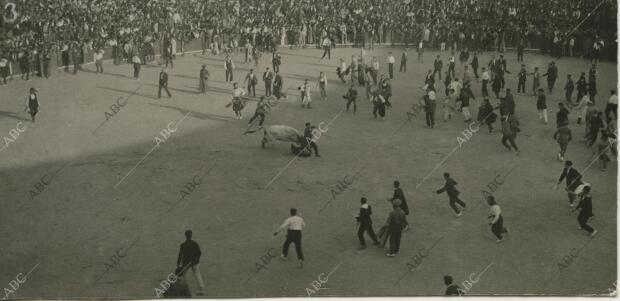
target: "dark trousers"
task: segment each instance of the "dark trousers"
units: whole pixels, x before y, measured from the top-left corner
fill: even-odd
[[[331,60],[331,50],[329,46],[325,46],[324,48],[324,52],[321,58],[321,59],[325,58],[326,54],[329,60],[330,58]]]
[[[517,62],[523,62],[523,52],[518,52],[517,55]]]
[[[231,81],[233,81],[233,74],[232,70],[228,70],[228,68],[225,72],[225,74],[226,82]]]
[[[250,84],[249,83],[247,87],[248,95],[252,94],[252,96],[256,96],[255,87],[255,85]]]
[[[518,148],[515,141],[514,136],[509,136],[503,135],[502,140],[502,144],[506,147],[510,149],[511,149],[511,145],[517,152],[518,150]],[[508,141],[510,144],[510,145],[507,143]]]
[[[611,118],[611,113],[613,113],[613,116],[617,117],[617,104],[614,104],[608,103],[605,108],[605,116],[608,123]]]
[[[552,93],[555,83],[556,79],[554,78],[548,78],[547,81],[549,93]]]
[[[478,67],[474,67],[476,68],[473,68],[473,72],[474,74],[476,79],[480,78],[479,77],[478,72]]]
[[[140,64],[136,63],[133,64],[134,70],[134,78],[139,78],[140,68],[141,68]]]
[[[401,239],[402,233],[402,228],[399,227],[398,229],[391,229],[389,230],[390,234],[390,239],[389,237],[390,243],[390,254],[396,254],[399,252],[400,248]]]
[[[591,233],[595,230],[592,227],[587,224],[589,217],[590,219],[590,214],[584,213],[583,211],[579,213],[578,218],[578,222],[581,228],[590,233]]]
[[[280,68],[279,70],[279,64],[273,64],[272,67],[273,67],[273,71],[275,72],[279,72]]]
[[[435,122],[435,116],[434,118],[435,112],[432,110],[428,110],[424,113],[426,113],[426,120],[427,126],[431,127],[434,126]]]
[[[373,114],[376,119],[377,115],[377,114],[382,117],[382,118],[385,117],[385,108],[386,108],[384,103],[378,103],[380,104],[375,104],[373,110]]]
[[[354,98],[350,98],[347,102],[346,106],[346,110],[349,111],[349,107],[352,102],[353,104],[353,108],[355,113],[357,109],[356,99]]]
[[[461,207],[465,208],[466,206],[466,204],[457,197],[459,196],[449,196],[449,201],[450,207],[454,210],[456,214],[460,214],[460,210],[456,205],[457,202]]]
[[[589,136],[588,146],[592,147],[593,144],[595,143],[598,136],[599,130],[598,128],[591,128],[589,135]]]
[[[455,63],[450,63],[449,66],[448,70],[448,74],[450,74],[453,79],[456,77],[455,70]]]
[[[361,223],[358,230],[357,234],[361,245],[364,246],[366,245],[364,237],[364,232],[367,232],[374,244],[379,244],[379,242],[376,235],[374,231],[371,223],[369,224]]]
[[[312,141],[310,141],[306,146],[306,148],[314,150],[315,156],[319,156],[318,151],[318,147],[316,143]]]
[[[567,104],[569,107],[569,108],[573,107],[572,98],[572,93],[573,93],[571,90],[570,92],[566,92],[565,96],[565,100]]]
[[[403,72],[406,73],[407,69],[406,61],[405,60],[401,60],[399,71],[399,72]]]
[[[525,80],[523,80],[519,79],[518,84],[518,88],[517,93],[525,93]]]
[[[289,246],[292,243],[296,244],[295,245],[295,249],[299,260],[303,260],[304,259],[302,250],[301,241],[302,235],[300,230],[288,230],[286,240],[283,246],[282,254],[286,257],[288,256],[288,252]]]
[[[395,64],[389,63],[388,66],[389,78],[392,79],[393,79],[393,68],[394,70],[393,65]]]
[[[43,75],[46,78],[50,77],[50,61],[48,60],[43,60]]]
[[[265,96],[268,97],[272,95],[272,86],[271,82],[265,82]]]
[[[260,118],[259,125],[260,126],[262,126],[265,119],[265,114],[263,113],[255,112],[254,116],[249,120],[248,124],[251,124],[256,118]]]
[[[441,70],[436,68],[435,68],[433,72],[433,78],[435,78],[435,75],[436,73],[439,74],[439,80],[441,80],[442,79],[441,74]]]
[[[158,90],[158,98],[161,98],[161,92],[163,88],[168,95],[168,97],[171,97],[171,93],[169,91],[167,87],[167,85],[161,85],[160,83]]]
[[[505,233],[507,232],[505,227],[503,225],[503,218],[500,214],[500,216],[496,223],[492,224],[491,229],[493,233],[497,238],[501,240],[503,237],[503,233]]]

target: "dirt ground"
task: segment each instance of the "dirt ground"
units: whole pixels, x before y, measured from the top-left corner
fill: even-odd
[[[314,280],[329,278],[313,296],[373,296],[440,295],[444,293],[443,275],[451,275],[460,285],[474,273],[469,294],[606,294],[616,280],[616,157],[604,173],[597,163],[586,169],[591,150],[578,141],[584,134],[584,126],[576,124],[577,112],[570,115],[574,139],[566,154],[593,187],[594,217],[590,224],[600,232],[592,239],[577,227],[576,214],[570,214],[565,191],[552,189],[564,165],[555,158],[558,147],[552,138],[558,101],[562,99],[566,75],[589,70],[587,60],[564,58],[557,61],[560,73],[554,94],[548,97],[550,124],[539,123],[533,97],[516,95],[517,113],[523,126],[517,141],[522,153],[518,157],[501,146],[499,131],[490,134],[483,128],[458,148],[457,138],[468,125],[459,114],[444,124],[438,111],[436,128],[425,128],[423,114],[408,122],[405,113],[421,96],[424,76],[437,52],[425,52],[423,64],[416,62],[416,53],[409,51],[408,73],[394,73],[392,104],[386,121],[373,120],[371,105],[359,87],[358,113],[343,112],[345,87],[334,74],[340,57],[349,60],[359,49],[336,49],[330,61],[319,62],[320,49],[284,50],[282,72],[289,97],[279,103],[267,117],[266,125],[283,124],[302,130],[305,123],[333,122],[318,141],[321,157],[294,158],[287,143],[274,143],[261,150],[261,134],[242,135],[254,109],[254,102],[245,109],[243,121],[234,120],[232,110],[224,105],[230,101],[231,85],[224,82],[223,56],[189,54],[178,58],[169,73],[172,98],[157,99],[158,66],[144,66],[139,80],[131,80],[132,66],[104,64],[105,74],[95,74],[91,64],[76,76],[59,71],[50,79],[27,82],[17,79],[0,88],[0,136],[9,137],[10,130],[27,124],[24,102],[29,86],[38,87],[41,109],[36,122],[31,124],[0,152],[0,193],[5,199],[0,215],[0,243],[2,247],[0,283],[5,289],[16,276],[34,269],[14,294],[20,298],[110,297],[154,298],[161,281],[173,271],[184,230],[191,229],[202,250],[201,267],[208,297],[259,297],[306,296]],[[388,259],[380,248],[358,249],[354,218],[362,195],[373,205],[375,230],[385,223],[394,179],[401,182],[409,201],[411,230],[404,233],[400,255]],[[257,265],[270,248],[279,249],[285,237],[271,235],[287,216],[290,207],[297,207],[308,225],[303,233],[304,269],[297,268],[293,247],[287,262],[275,257],[257,272]],[[494,179],[511,171],[495,194],[511,233],[503,243],[497,245],[487,222],[488,208],[480,193]],[[447,196],[433,193],[443,185],[442,172],[451,172],[469,209],[456,219],[448,205]],[[597,108],[602,108],[617,80],[616,63],[599,63]],[[302,109],[297,88],[306,77],[313,83],[313,110]],[[508,52],[507,86],[516,92],[517,54]],[[206,63],[211,73],[208,94],[197,94],[199,68]],[[386,55],[393,50],[399,64],[401,49],[378,48],[366,54],[380,58],[382,73],[387,73]],[[321,101],[315,85],[320,71],[328,73],[328,100]],[[529,71],[536,65],[544,72],[550,57],[525,54]],[[251,65],[242,63],[242,54],[236,54],[235,81],[242,81]],[[155,138],[172,122],[178,129],[156,147]],[[347,174],[353,182],[332,200],[332,191]],[[473,89],[477,99],[470,105],[475,117],[480,100],[480,83],[474,82]],[[200,182],[192,192],[181,198],[187,182]],[[114,114],[110,108],[120,98],[128,103]],[[269,64],[265,54],[257,68],[259,76]],[[426,256],[408,273],[418,252]],[[193,292],[198,287],[190,272],[187,278]],[[482,65],[489,61],[489,52],[479,56]],[[260,81],[257,94],[265,93]],[[124,257],[111,259],[117,252]]]

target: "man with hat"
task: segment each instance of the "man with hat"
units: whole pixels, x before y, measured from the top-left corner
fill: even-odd
[[[399,253],[402,231],[408,228],[408,222],[405,214],[401,207],[402,200],[396,199],[392,202],[393,206],[393,211],[390,213],[386,223],[389,233],[390,247],[389,252],[385,254],[388,257],[395,257]]]

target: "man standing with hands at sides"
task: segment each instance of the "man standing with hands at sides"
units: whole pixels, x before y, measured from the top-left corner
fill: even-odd
[[[565,101],[568,108],[572,109],[573,105],[572,100],[572,95],[574,91],[575,85],[573,81],[572,76],[573,75],[569,74],[567,76],[567,81],[564,88],[565,92]]]
[[[373,229],[372,224],[371,216],[372,212],[371,205],[367,204],[367,200],[364,196],[360,199],[361,205],[359,212],[359,214],[355,217],[358,223],[358,230],[357,234],[360,242],[360,246],[359,249],[366,249],[366,245],[364,237],[364,232],[367,232],[370,237],[373,241],[373,245],[379,246],[380,244]]]
[[[164,89],[168,95],[169,98],[171,98],[171,94],[168,89],[167,87],[168,85],[168,76],[164,69],[162,68],[160,73],[159,76],[159,82],[158,95],[158,99],[161,98],[161,90]]]
[[[350,89],[348,90],[346,95],[343,98],[347,99],[346,108],[347,112],[349,111],[349,107],[352,102],[353,104],[354,113],[356,113],[357,107],[357,102],[356,104],[357,96],[357,91],[355,87],[355,83],[352,82],[351,85]]]
[[[575,206],[574,202],[575,198],[575,191],[579,186],[583,184],[581,180],[582,176],[577,170],[572,167],[573,165],[572,161],[568,160],[565,162],[565,166],[556,185],[555,184],[555,189],[557,189],[560,183],[565,179],[566,181],[566,191],[568,192],[569,202],[569,206]]]
[[[450,178],[450,174],[446,172],[443,174],[445,181],[444,187],[436,191],[437,194],[440,194],[445,191],[449,195],[450,206],[455,212],[457,217],[460,217],[462,214],[461,210],[454,204],[458,203],[463,209],[466,208],[466,204],[458,198],[459,192],[456,188],[457,182]]]
[[[394,68],[395,60],[394,56],[393,56],[392,52],[389,52],[389,54],[387,58],[388,68],[389,78],[392,79],[393,79]]]
[[[499,243],[504,240],[503,235],[504,233],[508,234],[509,232],[507,228],[503,224],[503,218],[501,214],[501,208],[496,202],[493,196],[489,195],[487,198],[487,202],[490,207],[490,213],[489,218],[492,220],[488,223],[491,225],[491,229],[493,233],[497,238],[496,242]]]
[[[304,221],[302,217],[297,215],[297,209],[291,207],[290,212],[290,217],[286,219],[282,225],[275,231],[273,235],[276,236],[280,231],[287,230],[286,240],[283,246],[281,257],[282,259],[286,260],[288,255],[288,250],[291,243],[295,244],[296,253],[299,261],[299,267],[303,269],[303,262],[304,258],[303,255],[301,242],[302,234],[302,229],[306,226]]]
[[[477,79],[478,81],[479,77],[478,73],[479,63],[477,55],[477,52],[475,52],[474,51],[472,60],[470,64],[471,64],[473,71],[474,74],[476,79]]]
[[[393,203],[397,200],[401,201],[400,202],[400,207],[406,215],[409,215],[409,210],[407,202],[405,197],[404,192],[400,186],[400,182],[399,181],[395,181],[393,182],[394,190],[393,197],[387,201],[389,201]]]
[[[327,56],[329,61],[331,58],[331,42],[329,38],[329,37],[326,36],[323,40],[321,44],[323,48],[324,52],[322,56],[319,60],[319,62],[321,61]]]
[[[235,67],[235,66],[232,60],[229,55],[226,56],[225,65],[225,72],[226,82],[232,82],[233,80],[233,71]]]
[[[456,77],[455,70],[455,54],[453,50],[449,59],[448,73],[452,78]]]
[[[279,73],[279,71],[275,71],[275,76],[273,84],[273,93],[277,100],[278,98],[278,100],[282,97],[282,93],[283,81],[282,77]]]
[[[443,62],[440,57],[440,55],[437,55],[437,57],[434,61],[434,70],[432,75],[434,79],[436,73],[440,74],[439,75],[439,80],[441,80],[442,79],[441,74],[443,66]]]
[[[557,67],[553,61],[549,64],[547,71],[543,76],[547,76],[547,81],[549,93],[552,94],[556,79],[557,79],[558,75],[558,71]]]
[[[206,93],[207,85],[207,81],[210,75],[207,69],[206,70],[206,65],[202,65],[202,69],[200,70],[199,77],[199,90],[202,94]]]
[[[196,242],[192,240],[192,230],[186,230],[185,233],[186,241],[181,244],[180,247],[177,260],[177,266],[186,269],[191,268],[194,275],[199,286],[198,295],[204,295],[204,291],[205,287],[201,274],[199,264],[199,260],[201,256],[201,251],[199,246]]]
[[[408,56],[407,53],[408,49],[406,48],[405,48],[402,53],[401,58],[399,72],[403,72],[406,73],[407,71],[407,60]]]
[[[596,235],[598,231],[593,229],[592,227],[587,224],[589,218],[593,216],[592,203],[592,197],[590,193],[592,187],[588,186],[584,186],[579,204],[571,212],[578,210],[576,209],[581,209],[578,217],[578,221],[579,225],[578,229],[582,229],[588,232],[592,237]]]
[[[393,211],[390,213],[386,223],[389,233],[390,245],[390,249],[386,256],[389,257],[395,257],[399,253],[401,240],[402,231],[408,229],[408,222],[405,214],[401,208],[401,200],[397,199],[393,201]]]
[[[248,82],[247,83],[247,94],[250,95],[250,94],[255,97],[256,96],[255,89],[256,85],[258,82],[258,80],[253,72],[254,69],[250,69],[244,80],[244,83]]]
[[[267,67],[266,70],[263,75],[263,80],[265,84],[265,96],[268,97],[272,95],[272,84],[274,76],[273,72]]]
[[[522,64],[519,73],[517,74],[518,82],[518,86],[517,93],[521,93],[525,94],[525,89],[527,77],[526,65],[524,64]]]

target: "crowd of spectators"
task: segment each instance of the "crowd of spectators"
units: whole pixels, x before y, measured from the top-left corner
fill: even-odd
[[[449,48],[458,47],[501,50],[523,44],[525,48],[533,48],[548,52],[558,49],[574,51],[580,55],[590,56],[592,45],[598,42],[613,47],[615,57],[616,37],[616,2],[607,0],[354,0],[102,0],[0,0],[3,18],[0,30],[0,58],[21,66],[24,59],[37,66],[54,53],[61,57],[63,65],[84,63],[85,52],[106,48],[111,50],[116,63],[129,59],[138,52],[147,63],[157,50],[184,47],[184,43],[197,39],[202,40],[202,48],[244,47],[248,42],[262,50],[270,50],[276,45],[295,45],[318,44],[327,35],[333,42],[358,46],[370,43],[400,43],[417,46],[422,40],[425,47],[439,48],[442,43]]]

